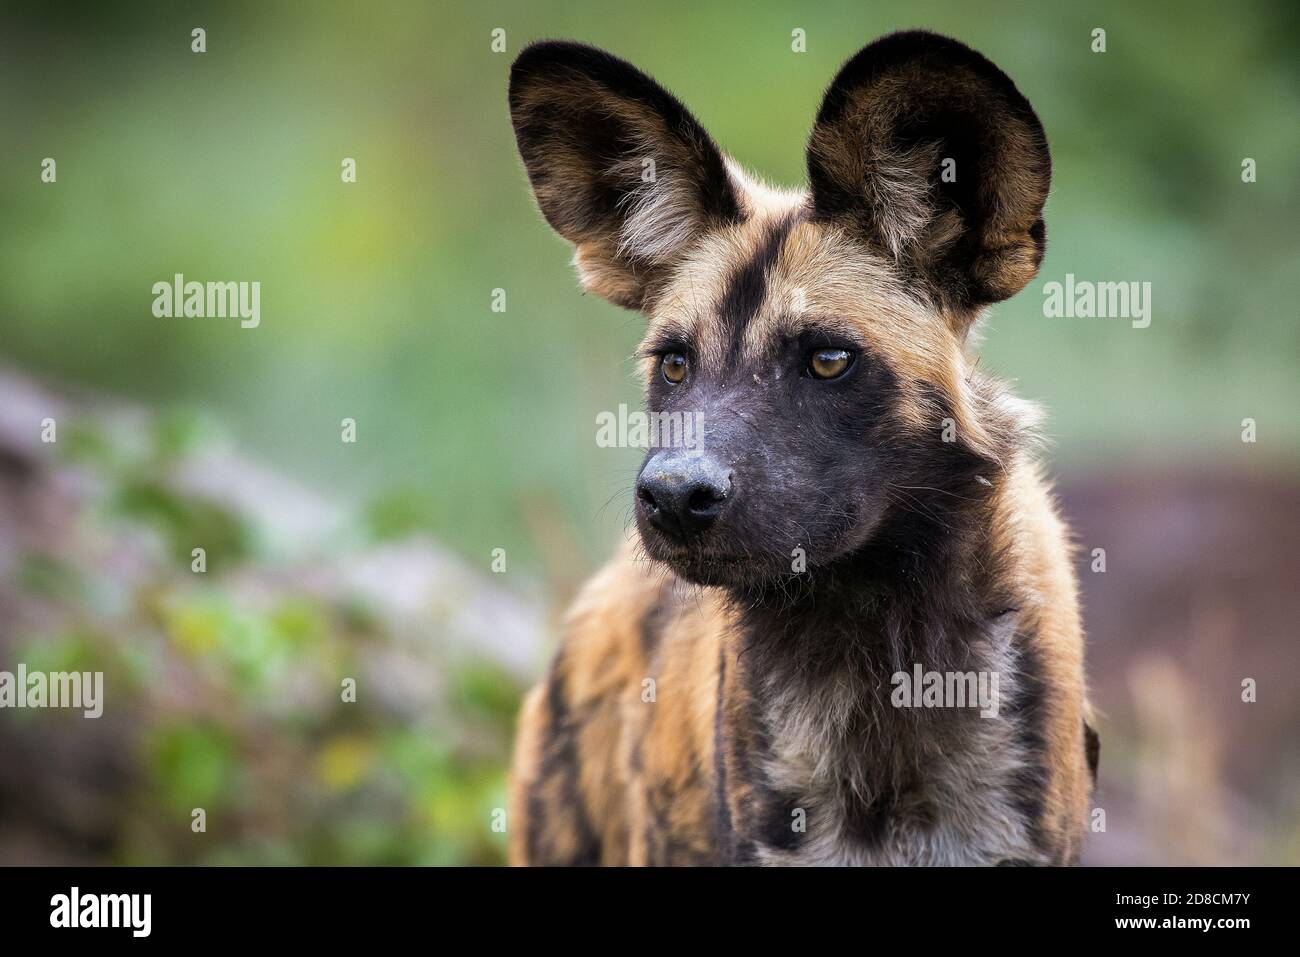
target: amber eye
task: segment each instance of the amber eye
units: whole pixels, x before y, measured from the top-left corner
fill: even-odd
[[[671,384],[678,384],[685,378],[687,367],[687,360],[685,356],[675,353],[670,353],[663,356],[661,364],[661,370],[664,378]]]
[[[840,349],[822,349],[813,353],[809,362],[809,370],[814,377],[824,380],[835,379],[844,373],[852,363],[853,356],[850,352]]]

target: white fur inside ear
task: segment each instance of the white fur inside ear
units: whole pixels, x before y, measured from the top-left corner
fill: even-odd
[[[871,208],[877,211],[877,225],[892,256],[899,261],[908,248],[915,244],[934,217],[932,191],[928,178],[928,170],[938,163],[938,149],[934,146],[917,146],[909,150],[892,152],[885,147],[872,144],[868,149],[866,162],[872,174],[863,178],[864,197]]]
[[[619,253],[629,258],[661,263],[676,257],[695,236],[699,226],[694,198],[689,187],[676,172],[660,168],[655,170],[654,179],[627,193],[620,202],[625,214],[620,233]],[[628,166],[627,175],[642,176],[643,166],[641,160],[628,160],[618,165]]]
[[[658,264],[671,261],[698,237],[705,225],[701,220],[697,197],[688,181],[679,171],[659,166],[653,181],[644,182],[624,196],[620,204],[624,212],[619,251],[621,255]],[[771,187],[745,171],[729,157],[723,156],[727,177],[747,215],[773,214],[794,209],[806,200],[802,193]],[[621,162],[612,170],[616,175],[641,178],[644,172],[644,160],[631,158]]]

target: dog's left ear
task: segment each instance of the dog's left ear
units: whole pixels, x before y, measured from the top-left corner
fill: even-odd
[[[564,41],[545,41],[528,46],[515,61],[510,74],[509,104],[518,147],[540,209],[552,227],[575,247],[575,262],[585,288],[629,309],[647,309],[682,255],[707,231],[740,220],[738,200],[722,154],[693,115],[663,87],[629,63],[593,47]]]
[[[844,65],[826,93],[807,148],[813,207],[817,218],[837,223],[893,259],[935,299],[960,312],[1005,299],[1022,289],[1036,274],[1046,246],[1042,213],[1050,183],[1051,162],[1046,138],[1035,112],[1007,75],[979,53],[954,40],[924,31],[893,33],[867,46]]]

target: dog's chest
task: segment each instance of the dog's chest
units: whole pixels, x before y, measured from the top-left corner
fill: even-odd
[[[964,740],[931,750],[919,749],[908,754],[879,747],[882,742],[864,741],[857,754],[836,754],[837,747],[792,754],[776,740],[776,755],[764,764],[769,792],[781,807],[790,835],[778,835],[771,826],[778,815],[765,814],[769,827],[754,841],[752,858],[756,863],[808,865],[954,865],[1038,861],[1029,828],[1017,810],[1011,783],[1020,764],[1013,738],[1005,728],[975,728]],[[751,829],[752,822],[740,821],[740,829]]]
[[[763,864],[854,865],[950,865],[1040,861],[1031,826],[1018,806],[1027,762],[1014,709],[981,716],[980,708],[898,708],[878,685],[868,695],[854,682],[829,682],[823,688],[779,691],[757,684],[759,694],[742,708],[725,708],[716,746],[723,759],[721,783],[729,798],[732,858]],[[1004,689],[1004,697],[1014,697],[1014,689]]]

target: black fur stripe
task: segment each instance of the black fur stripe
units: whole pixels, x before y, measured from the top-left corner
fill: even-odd
[[[592,827],[586,807],[579,790],[579,758],[576,738],[577,724],[571,714],[564,692],[564,683],[557,658],[548,682],[547,700],[549,725],[537,781],[533,785],[528,796],[531,829],[527,837],[529,862],[534,865],[596,866],[602,860],[600,839]],[[542,822],[557,815],[563,813],[572,832],[572,853],[562,854]],[[553,798],[558,790],[558,808],[548,804],[548,790]]]
[[[734,363],[741,351],[744,329],[757,313],[766,298],[768,273],[778,263],[785,241],[798,218],[795,213],[771,223],[761,240],[753,256],[734,271],[718,304],[718,311],[724,324],[724,341],[729,342],[729,362]]]
[[[1092,782],[1095,787],[1098,773],[1100,750],[1100,739],[1098,734],[1085,720],[1083,726],[1086,758]]]
[[[1027,824],[1035,847],[1045,851],[1051,850],[1043,824],[1045,796],[1049,783],[1049,772],[1046,764],[1047,750],[1046,732],[1047,710],[1047,690],[1039,652],[1025,635],[1018,633],[1015,638],[1018,660],[1017,686],[1011,704],[1011,712],[1016,725],[1016,737],[1024,763],[1014,774],[1011,782],[1014,805]]]
[[[641,619],[639,633],[641,648],[648,662],[652,661],[663,637],[664,630],[676,610],[673,596],[670,588],[663,588],[655,602],[646,610]]]

